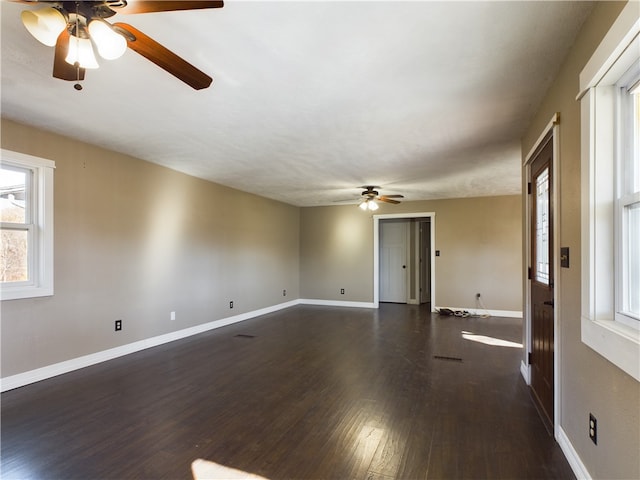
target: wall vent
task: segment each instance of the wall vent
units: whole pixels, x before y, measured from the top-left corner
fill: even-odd
[[[461,362],[463,361],[462,358],[456,357],[444,356],[434,355],[433,358],[435,359],[448,361]]]

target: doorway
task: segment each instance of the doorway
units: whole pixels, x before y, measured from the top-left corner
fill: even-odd
[[[434,248],[435,242],[435,213],[428,213],[417,213],[382,215],[374,215],[374,308],[378,307],[380,302],[388,302],[418,304],[428,304],[432,311],[435,299],[435,275]],[[393,285],[395,276],[397,285]]]
[[[529,272],[529,300],[527,308],[530,325],[530,352],[529,357],[531,394],[543,420],[552,432],[555,424],[555,346],[556,342],[555,315],[555,263],[554,259],[555,243],[554,229],[555,225],[554,149],[553,132],[549,131],[531,157],[529,168],[530,181],[528,189],[529,198],[528,202],[529,246],[528,252]]]
[[[419,220],[418,229],[418,266],[419,304],[431,303],[431,277],[430,273],[431,269],[431,225],[430,218]]]

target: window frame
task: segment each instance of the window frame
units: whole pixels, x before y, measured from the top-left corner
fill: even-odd
[[[25,193],[29,198],[25,201],[29,208],[25,224],[2,223],[2,228],[9,230],[27,231],[29,248],[28,255],[29,280],[24,282],[0,283],[0,301],[49,296],[54,295],[53,244],[54,238],[53,182],[55,163],[50,160],[4,149],[1,149],[0,166],[31,171],[30,185]]]
[[[619,97],[617,83],[640,56],[640,22],[634,2],[628,2],[580,74],[581,129],[582,213],[581,224],[582,268],[581,338],[584,343],[635,379],[640,382],[640,330],[616,318],[619,303],[620,281],[620,266],[619,259],[620,235],[616,233],[621,225],[617,217],[618,191],[616,183],[619,179],[619,155],[621,150],[616,128],[619,124]]]

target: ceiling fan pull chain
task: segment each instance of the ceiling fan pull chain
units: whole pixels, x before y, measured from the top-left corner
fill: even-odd
[[[80,67],[78,62],[75,63],[77,77],[76,82],[78,83],[74,84],[74,88],[78,91],[82,90],[84,88],[83,87],[80,83]]]
[[[76,83],[73,87],[78,91],[84,89],[80,83],[80,64],[77,60],[74,65],[76,69]],[[79,36],[79,2],[76,2],[76,7],[75,32],[76,36]]]

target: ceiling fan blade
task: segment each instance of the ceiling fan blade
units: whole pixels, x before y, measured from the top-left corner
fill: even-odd
[[[65,28],[58,37],[55,48],[53,71],[53,77],[65,80],[72,81],[84,80],[85,72],[84,68],[77,69],[76,67],[67,63],[65,59],[67,55],[70,35],[67,29]]]
[[[394,194],[390,195],[383,195],[379,197],[390,198],[404,198],[404,196],[399,194]]]
[[[169,0],[158,0],[154,1],[148,0],[128,0],[126,6],[120,7],[113,6],[119,13],[128,14],[134,14],[160,12],[168,11],[200,9],[217,8],[223,8],[224,2],[220,0],[216,1],[180,0],[175,1]]]
[[[160,44],[132,26],[124,23],[115,23],[113,26],[126,32],[128,47],[135,51],[182,81],[186,83],[196,90],[204,89],[210,86],[213,80],[212,78]],[[168,3],[179,3],[177,2],[165,2]]]
[[[402,202],[395,200],[394,200],[390,198],[382,196],[378,197],[377,196],[376,200],[381,201],[387,203],[394,204],[398,204]]]

